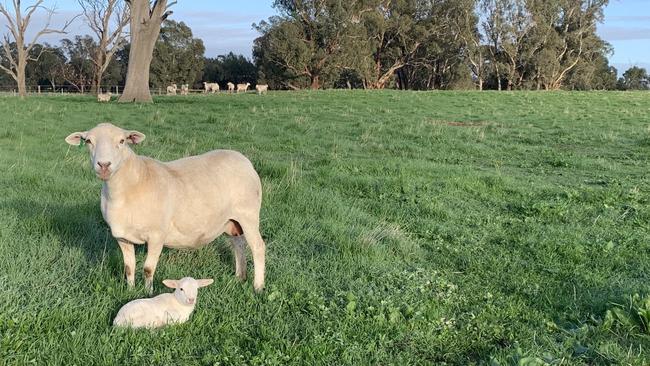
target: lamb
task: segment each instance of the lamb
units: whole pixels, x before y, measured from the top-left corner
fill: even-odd
[[[167,87],[167,95],[176,95],[177,89],[177,84],[173,84]]]
[[[98,93],[97,96],[97,101],[101,103],[102,102],[110,102],[112,93],[110,92],[106,93]]]
[[[189,84],[182,84],[181,87],[181,95],[188,95],[189,93]]]
[[[118,312],[113,322],[114,326],[122,327],[141,328],[158,328],[170,324],[179,324],[187,321],[195,308],[198,292],[198,288],[204,287],[213,283],[213,279],[201,279],[197,280],[191,277],[185,277],[179,280],[173,280],[167,279],[162,282],[168,287],[176,290],[172,293],[164,293],[152,298],[134,300],[124,305]]]
[[[247,84],[237,84],[237,93],[239,93],[241,91],[246,92],[248,88],[250,85],[250,83],[245,83]]]
[[[127,283],[130,287],[134,287],[136,262],[134,245],[147,244],[147,255],[144,265],[145,285],[150,292],[153,288],[153,278],[163,245],[172,248],[198,248],[211,242],[223,233],[231,237],[235,262],[235,276],[242,280],[246,278],[245,242],[251,249],[254,267],[254,289],[259,292],[264,288],[265,266],[265,244],[260,234],[259,227],[262,196],[261,181],[250,161],[239,152],[228,150],[217,150],[169,162],[162,162],[135,154],[128,145],[140,144],[146,136],[138,131],[128,131],[108,123],[103,123],[88,131],[71,133],[66,139],[67,144],[78,146],[83,141],[89,150],[91,165],[97,177],[103,181],[101,195],[101,212],[122,252]]]
[[[235,88],[235,86],[232,82],[228,82],[227,85],[229,93],[230,92],[234,92]]]
[[[268,90],[268,85],[266,84],[259,84],[255,86],[258,94],[260,95],[267,92]]]
[[[218,92],[220,89],[220,87],[218,83],[209,83],[205,82],[203,83],[204,85],[205,93],[207,93],[211,91],[213,93]]]

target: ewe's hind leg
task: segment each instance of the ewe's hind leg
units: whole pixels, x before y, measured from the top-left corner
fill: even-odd
[[[245,221],[240,221],[246,240],[252,252],[254,267],[254,280],[253,284],[256,292],[260,292],[264,288],[265,270],[265,244],[259,231],[259,224],[256,222],[253,223]]]
[[[246,274],[247,268],[246,268],[245,245],[245,241],[244,236],[241,235],[237,236],[231,236],[231,243],[235,260],[235,273],[236,277],[243,281],[246,279]]]

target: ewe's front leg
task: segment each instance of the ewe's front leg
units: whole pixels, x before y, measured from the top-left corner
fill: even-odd
[[[122,252],[124,264],[124,273],[126,277],[128,286],[131,288],[135,285],[135,268],[136,262],[135,253],[135,249],[133,244],[118,239],[118,244]]]
[[[144,264],[144,268],[145,286],[149,293],[153,293],[153,279],[154,275],[161,252],[163,248],[163,241],[154,240],[147,242],[147,256]]]

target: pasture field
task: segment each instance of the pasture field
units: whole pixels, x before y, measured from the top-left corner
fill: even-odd
[[[650,361],[650,93],[549,93],[320,91],[238,95],[158,97],[153,105],[98,104],[91,96],[60,96],[0,99],[0,363],[58,365],[125,364],[198,365],[229,364],[264,365],[304,364],[487,365],[649,365]],[[156,331],[113,330],[110,323],[121,305],[145,294],[141,271],[145,250],[139,248],[135,290],[128,290],[122,276],[122,257],[99,210],[100,183],[91,171],[86,150],[67,146],[63,139],[71,132],[88,129],[103,120],[143,132],[148,138],[136,151],[165,161],[218,148],[238,149],[250,158],[262,177],[264,192],[261,231],[267,243],[267,289],[257,296],[252,290],[250,253],[248,282],[235,280],[233,259],[224,237],[198,251],[164,250],[156,274],[155,293],[166,292],[161,283],[164,278],[213,277],[216,283],[200,292],[196,310],[189,323]]]

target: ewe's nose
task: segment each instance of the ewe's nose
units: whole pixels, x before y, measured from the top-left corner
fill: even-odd
[[[111,162],[97,162],[98,166],[102,169],[104,170],[109,168],[108,167],[111,165]]]
[[[190,304],[194,304],[195,302],[195,298],[188,298],[188,303]]]

